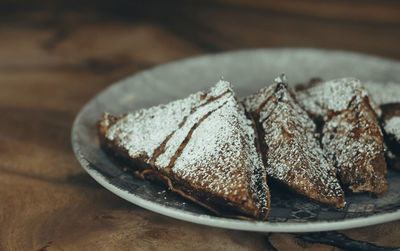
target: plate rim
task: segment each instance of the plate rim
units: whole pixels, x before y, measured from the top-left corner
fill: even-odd
[[[377,59],[399,64],[399,61],[392,59],[374,55],[357,52],[342,50],[321,49],[302,47],[285,47],[281,48],[263,48],[239,50],[216,53],[208,53],[197,56],[185,58],[138,71],[133,74],[112,83],[108,86],[97,93],[89,100],[85,104],[79,111],[74,120],[71,131],[71,139],[73,151],[78,161],[87,173],[101,185],[112,193],[129,202],[153,212],[176,219],[198,224],[228,229],[258,232],[283,232],[292,233],[325,231],[351,229],[379,224],[389,222],[400,219],[400,209],[391,212],[359,217],[350,219],[328,221],[306,222],[285,222],[249,221],[219,217],[210,215],[203,215],[163,205],[158,203],[143,199],[127,190],[122,189],[110,183],[105,176],[90,167],[90,163],[80,150],[78,128],[78,124],[85,112],[96,99],[112,88],[138,76],[139,74],[146,73],[177,64],[198,60],[204,57],[218,57],[230,54],[250,53],[255,53],[260,52],[264,53],[280,51],[310,51],[324,53],[334,53],[349,54]]]

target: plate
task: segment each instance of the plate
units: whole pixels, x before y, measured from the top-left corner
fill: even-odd
[[[297,48],[263,49],[231,52],[197,57],[174,62],[141,72],[116,83],[100,93],[87,103],[77,116],[72,128],[72,145],[77,158],[85,170],[100,184],[118,196],[137,205],[160,214],[195,223],[224,228],[252,231],[269,232],[306,232],[345,229],[371,225],[400,219],[400,172],[388,171],[389,192],[385,197],[376,198],[363,194],[347,196],[346,208],[337,210],[292,194],[271,188],[272,205],[268,221],[250,221],[218,217],[195,204],[185,200],[159,185],[138,179],[122,170],[112,162],[99,146],[95,134],[94,125],[101,117],[103,111],[119,114],[167,102],[185,97],[189,94],[212,87],[221,77],[231,82],[238,96],[248,95],[269,84],[279,73],[286,73],[289,83],[300,83],[317,76],[326,79],[345,77],[356,77],[363,81],[368,80],[381,82],[392,81],[400,83],[400,62],[351,52]]]

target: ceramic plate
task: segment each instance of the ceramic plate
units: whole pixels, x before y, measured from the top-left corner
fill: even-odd
[[[376,198],[365,195],[347,195],[347,206],[343,209],[337,210],[289,193],[283,193],[271,188],[272,208],[267,222],[258,221],[252,222],[214,216],[206,210],[168,191],[162,186],[138,179],[118,168],[100,148],[96,139],[94,125],[101,117],[103,111],[119,114],[171,101],[208,88],[215,84],[221,77],[231,82],[238,96],[248,95],[272,82],[275,77],[281,73],[286,73],[289,83],[299,83],[317,76],[326,79],[345,77],[355,77],[363,80],[400,82],[400,62],[350,52],[309,49],[260,49],[201,56],[171,63],[141,72],[114,84],[100,93],[87,103],[77,116],[72,129],[72,145],[77,158],[83,167],[96,181],[115,194],[137,205],[160,214],[183,220],[205,225],[242,230],[268,232],[305,232],[344,229],[359,227],[400,219],[400,172],[388,171],[389,192],[385,197]]]

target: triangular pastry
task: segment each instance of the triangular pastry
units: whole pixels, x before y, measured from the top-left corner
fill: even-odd
[[[278,181],[286,185],[296,192],[315,200],[339,208],[344,207],[345,202],[343,190],[341,188],[336,177],[335,169],[329,163],[314,135],[315,131],[315,125],[304,110],[297,104],[287,85],[282,79],[278,78],[275,84],[266,88],[262,89],[257,93],[245,98],[243,102],[251,117],[252,116],[256,124],[264,162],[268,175]]]
[[[297,98],[302,107],[313,117],[320,123],[322,135],[321,140],[323,148],[333,163],[338,169],[338,176],[342,184],[346,186],[354,192],[362,192],[367,191],[379,195],[383,195],[387,192],[386,171],[386,165],[384,157],[383,136],[377,118],[377,114],[379,110],[370,99],[367,92],[357,79],[349,78],[343,78],[315,84],[297,93]]]
[[[102,146],[126,161],[134,164],[137,169],[136,174],[165,181],[172,190],[191,200],[196,202],[218,214],[222,213],[220,208],[232,210],[263,220],[268,216],[270,201],[265,171],[259,154],[255,145],[255,133],[251,120],[247,118],[243,106],[237,102],[229,83],[225,81],[219,81],[216,86],[212,88],[207,92],[200,92],[183,99],[116,117],[109,114],[104,114],[103,118],[98,124],[98,132]]]
[[[369,94],[372,98],[380,107],[381,113],[382,127],[384,132],[384,136],[385,142],[388,148],[386,155],[389,166],[395,169],[400,170],[400,83],[390,82],[384,83],[370,82],[366,82],[362,84],[367,90]]]

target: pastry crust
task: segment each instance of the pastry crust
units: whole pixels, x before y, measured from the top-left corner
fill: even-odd
[[[349,78],[344,78],[315,84],[297,93],[298,100],[301,105],[313,118],[322,123],[322,133],[321,140],[323,148],[338,170],[338,176],[342,184],[346,186],[354,192],[370,192],[377,195],[383,195],[387,193],[386,168],[386,164],[384,156],[383,135],[378,122],[378,116],[379,110],[370,99],[367,92],[357,79]]]
[[[337,180],[335,170],[327,160],[314,135],[316,129],[314,123],[295,101],[286,84],[281,81],[280,82],[261,90],[257,93],[244,99],[243,102],[247,110],[254,119],[256,123],[262,152],[268,176],[286,185],[296,192],[314,200],[339,208],[344,207],[345,203],[344,193]]]
[[[396,170],[400,170],[400,83],[390,82],[381,83],[375,82],[365,82],[363,84],[367,90],[374,101],[379,105],[382,112],[381,115],[381,124],[384,134],[384,139],[388,149],[386,153],[386,158],[388,162],[388,166]]]
[[[184,99],[117,117],[105,113],[103,118],[97,125],[101,146],[128,163],[139,177],[159,180],[168,185],[170,189],[210,210],[219,215],[235,211],[237,215],[246,215],[258,219],[265,220],[268,214],[270,206],[269,190],[266,181],[266,174],[260,157],[255,146],[255,133],[251,121],[246,117],[244,109],[236,100],[229,83],[221,81],[207,93],[202,92],[194,94]]]

